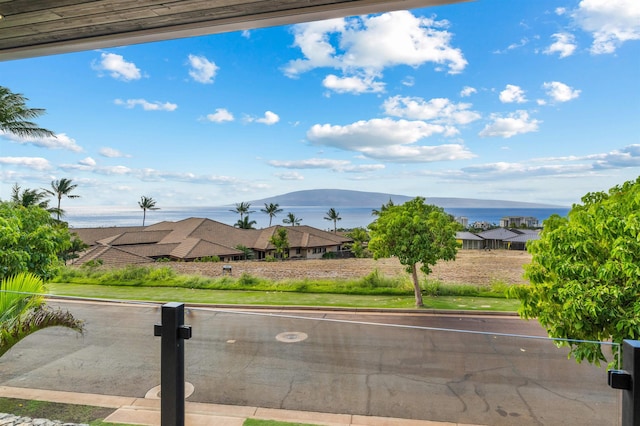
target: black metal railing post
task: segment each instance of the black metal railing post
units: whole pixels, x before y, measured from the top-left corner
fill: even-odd
[[[161,324],[154,325],[154,336],[161,336],[161,384],[160,388],[161,400],[161,426],[184,426],[185,420],[185,388],[184,365],[184,340],[191,338],[191,327],[184,324],[184,303],[170,302],[162,306]]]
[[[608,382],[609,386],[615,389],[623,390],[622,401],[622,426],[640,426],[640,341],[624,340],[622,349],[623,359],[622,370],[608,370]]]

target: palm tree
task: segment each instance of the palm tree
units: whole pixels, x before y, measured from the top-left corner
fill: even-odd
[[[0,357],[21,340],[35,332],[48,327],[59,326],[67,327],[82,333],[83,329],[82,321],[77,320],[68,312],[50,309],[45,305],[43,295],[45,291],[42,279],[31,273],[21,273],[13,276],[4,278],[0,284],[3,291],[0,294]]]
[[[243,221],[244,217],[244,214],[249,214],[255,212],[249,210],[251,205],[249,202],[240,202],[242,203],[237,203],[235,204],[236,208],[229,211],[233,212],[241,214],[240,215],[240,221]]]
[[[294,213],[290,212],[289,211],[286,218],[282,220],[284,224],[288,224],[292,226],[299,225],[302,220],[301,218],[297,218]]]
[[[24,207],[37,206],[51,212],[53,210],[49,208],[49,200],[45,198],[47,197],[47,192],[41,191],[34,189],[24,189],[21,193],[21,188],[16,182],[12,188],[12,192],[11,201]]]
[[[142,226],[146,225],[145,224],[146,216],[146,211],[149,210],[160,210],[158,209],[160,208],[156,207],[155,208],[156,202],[152,197],[142,196],[139,202],[138,203],[140,208],[143,209],[143,222]]]
[[[60,216],[65,212],[60,208],[61,202],[61,198],[65,196],[72,199],[81,197],[79,195],[75,195],[70,193],[77,187],[77,184],[73,184],[71,179],[63,178],[59,180],[55,180],[51,182],[51,186],[52,190],[44,189],[46,193],[57,198],[57,208],[55,212],[57,213],[57,220],[60,220]]]
[[[279,208],[279,204],[275,203],[276,204],[272,203],[269,204],[265,203],[265,208],[260,210],[263,212],[269,215],[270,219],[269,223],[269,227],[271,227],[272,223],[272,219],[279,213],[283,211],[283,210]]]
[[[255,229],[253,225],[257,223],[255,220],[249,220],[249,216],[245,216],[242,220],[238,220],[234,226],[235,227],[242,229]]]
[[[387,203],[382,205],[380,210],[373,209],[372,211],[372,215],[375,216],[379,216],[380,214],[381,213],[389,209],[390,208],[395,206],[395,205],[391,197]]]
[[[334,208],[330,208],[325,217],[324,218],[325,220],[329,220],[334,222],[334,233],[337,233],[337,221],[341,220],[340,214]]]
[[[27,120],[33,119],[45,113],[44,109],[28,108],[26,104],[27,99],[21,94],[14,93],[9,89],[0,85],[0,130],[15,135],[25,137],[43,137],[54,136],[53,131],[38,127],[38,125]]]

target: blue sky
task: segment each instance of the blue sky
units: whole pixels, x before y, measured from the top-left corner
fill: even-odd
[[[0,134],[0,199],[9,199],[14,182],[25,188],[46,188],[53,179],[72,178],[80,198],[63,202],[64,209],[80,206],[135,206],[142,195],[153,197],[161,208],[176,206],[220,206],[305,189],[336,188],[430,197],[453,197],[523,201],[570,206],[588,192],[604,190],[637,177],[640,170],[640,2],[633,0],[546,1],[540,0],[474,2],[98,50],[0,63],[0,84],[29,98],[28,105],[47,110],[37,123],[54,131],[58,137],[32,140]]]

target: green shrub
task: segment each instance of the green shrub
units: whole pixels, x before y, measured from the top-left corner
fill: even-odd
[[[271,255],[269,255],[265,257],[264,261],[269,262],[275,262],[279,260],[277,259],[273,256]]]
[[[219,256],[215,255],[211,256],[207,256],[195,259],[195,262],[211,262],[215,263],[220,262],[220,260]]]
[[[337,258],[337,253],[335,252],[327,252],[322,255],[323,260],[324,259],[333,259]]]
[[[237,282],[242,285],[249,286],[254,286],[260,283],[260,282],[259,278],[254,277],[247,273],[242,273]]]
[[[148,271],[148,280],[153,281],[164,281],[173,280],[177,275],[175,271],[170,267],[163,267],[159,268],[155,268]]]

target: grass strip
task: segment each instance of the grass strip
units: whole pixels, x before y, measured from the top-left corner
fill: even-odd
[[[362,295],[260,291],[232,291],[172,288],[90,285],[63,283],[48,283],[47,287],[49,295],[83,297],[101,299],[146,301],[159,303],[174,302],[231,305],[296,306],[331,307],[385,309],[415,309],[415,300],[413,295],[392,296],[386,295]],[[465,296],[424,296],[424,309],[487,311],[496,311],[515,312],[519,305],[518,300],[487,297]]]
[[[59,403],[43,401],[18,399],[12,398],[0,397],[0,412],[13,414],[17,416],[25,417],[29,417],[33,419],[42,418],[69,423],[79,423],[88,424],[91,426],[116,426],[116,424],[105,422],[102,420],[113,413],[114,409],[101,407],[73,404]],[[117,426],[126,426],[119,423]]]

